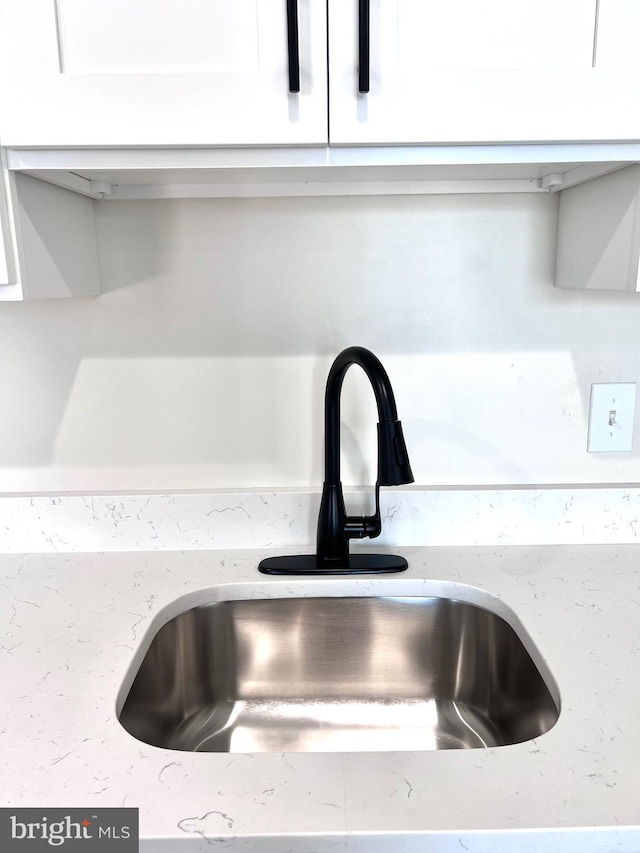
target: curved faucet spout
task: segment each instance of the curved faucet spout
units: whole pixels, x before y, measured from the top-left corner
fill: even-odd
[[[349,561],[349,540],[353,538],[376,537],[381,533],[381,521],[379,507],[379,485],[398,485],[414,482],[392,388],[387,373],[378,358],[370,351],[361,347],[351,347],[342,351],[335,360],[328,375],[325,397],[325,478],[318,525],[317,550],[318,564],[332,565],[337,561]],[[378,412],[378,474],[376,484],[376,510],[373,516],[355,517],[346,515],[340,476],[340,396],[345,375],[351,364],[357,364],[365,371],[374,391]]]
[[[397,420],[397,411],[394,395],[387,373],[378,358],[371,352],[365,348],[354,346],[343,350],[334,361],[328,375],[325,396],[325,482],[336,483],[340,482],[340,406],[342,385],[347,371],[352,364],[357,364],[364,370],[373,388],[378,410],[379,422],[391,422]]]

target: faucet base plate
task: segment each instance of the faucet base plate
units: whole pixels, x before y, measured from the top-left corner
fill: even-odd
[[[347,560],[336,561],[336,565],[328,567],[318,565],[317,555],[305,555],[281,556],[266,558],[260,562],[258,568],[260,572],[273,575],[340,575],[394,573],[406,570],[409,566],[405,558],[396,555],[378,554],[350,554]]]

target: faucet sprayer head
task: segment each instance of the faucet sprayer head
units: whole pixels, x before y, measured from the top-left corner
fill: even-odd
[[[414,482],[403,434],[402,425],[398,419],[393,421],[385,421],[378,423],[378,484],[384,486],[391,486],[407,484]]]

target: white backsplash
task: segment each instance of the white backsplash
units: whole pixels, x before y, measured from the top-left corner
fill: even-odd
[[[640,382],[640,300],[633,293],[568,290],[553,287],[559,193],[250,199],[186,199],[95,203],[102,295],[98,298],[37,300],[3,305],[0,314],[0,493],[43,494],[267,491],[273,487],[311,492],[322,482],[323,399],[330,363],[343,347],[355,344],[373,349],[391,378],[417,485],[427,489],[530,488],[543,484],[561,487],[640,483],[640,406],[636,418],[636,450],[593,455],[586,452],[590,390],[594,382]],[[356,487],[376,479],[376,404],[364,372],[353,368],[346,376],[341,409],[344,484]]]
[[[30,553],[261,548],[290,548],[313,549],[320,496],[318,492],[285,490],[274,492],[244,492],[0,497],[0,553]],[[381,490],[383,532],[377,541],[360,544],[374,549],[376,544],[397,546],[462,545],[617,544],[636,543],[640,525],[640,488],[591,488],[439,490],[399,489]],[[350,514],[373,512],[371,492],[352,491],[344,495]]]

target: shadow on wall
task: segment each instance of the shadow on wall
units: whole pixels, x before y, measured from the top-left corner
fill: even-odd
[[[108,202],[97,206],[102,288],[111,297],[102,310],[104,339],[95,341],[96,355],[112,352],[116,330],[118,355],[327,355],[365,335],[371,348],[395,352],[432,352],[486,349],[543,349],[558,342],[547,339],[553,326],[542,315],[528,336],[519,334],[524,312],[532,323],[531,308],[522,297],[523,285],[544,283],[551,291],[555,245],[555,196],[427,196],[149,202]],[[550,311],[556,301],[529,292],[539,312]],[[501,319],[506,307],[515,316],[509,325]]]
[[[89,485],[93,488],[206,488],[278,483],[318,485],[321,476],[322,408],[326,373],[332,358],[344,347],[355,343],[372,349],[392,372],[406,433],[414,432],[414,469],[418,483],[543,482],[529,456],[547,456],[543,469],[576,482],[594,477],[576,456],[568,468],[562,457],[562,435],[582,436],[592,381],[637,381],[640,370],[637,342],[640,302],[631,294],[555,290],[553,286],[557,197],[544,194],[492,195],[105,202],[96,204],[102,297],[0,305],[0,337],[5,361],[0,376],[0,467],[7,473],[0,488],[16,488],[19,468],[32,470],[28,483],[52,483],[38,468],[78,469],[80,483],[86,469],[134,472],[127,485]],[[370,391],[355,384],[344,400],[346,475],[354,483],[371,480]]]

